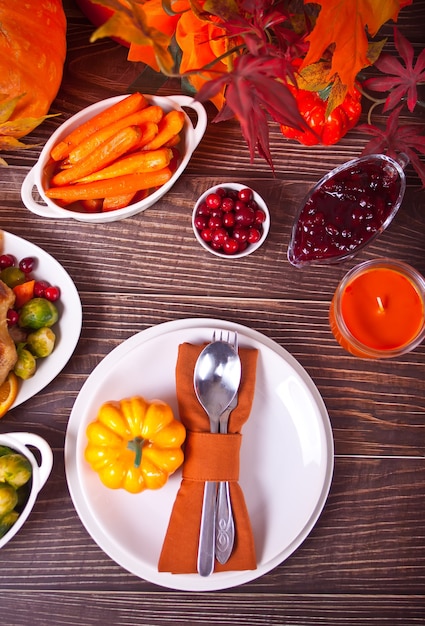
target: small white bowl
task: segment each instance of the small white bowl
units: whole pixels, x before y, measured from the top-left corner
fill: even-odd
[[[94,104],[84,109],[70,118],[53,133],[43,148],[36,164],[29,172],[24,180],[21,190],[22,201],[28,209],[39,216],[58,219],[71,218],[82,222],[102,223],[120,220],[146,210],[168,192],[183,172],[205,132],[207,124],[207,115],[204,106],[189,96],[177,95],[165,97],[144,95],[151,104],[159,106],[166,112],[173,110],[184,111],[186,120],[181,135],[182,139],[178,147],[182,159],[171,179],[143,200],[131,204],[127,207],[103,213],[88,213],[70,210],[61,207],[43,193],[48,186],[50,174],[49,167],[51,149],[64,137],[74,129],[103,110],[126,97],[126,95],[113,97]],[[190,109],[196,113],[197,119],[195,127],[183,107]],[[41,201],[35,199],[33,194],[34,186],[38,191]]]
[[[30,480],[30,491],[26,503],[17,520],[13,525],[0,540],[0,549],[13,538],[23,525],[32,511],[34,505],[38,494],[46,482],[50,474],[53,464],[53,454],[51,449],[47,442],[38,435],[25,432],[13,432],[6,434],[0,434],[0,445],[8,447],[27,458],[32,467],[32,476]],[[28,447],[29,445],[37,449],[40,455],[40,465]]]
[[[257,250],[264,242],[268,234],[270,227],[270,214],[267,206],[264,200],[256,191],[244,184],[228,182],[216,185],[206,190],[199,198],[196,203],[192,213],[192,225],[195,236],[197,240],[204,249],[216,256],[227,259],[236,259],[248,256]],[[248,244],[247,248],[241,252],[233,254],[227,254],[214,249],[205,241],[201,237],[198,230],[195,225],[195,219],[198,208],[205,200],[209,194],[213,193],[220,188],[238,191],[247,188],[252,189],[253,197],[259,208],[264,211],[266,218],[262,225],[263,230],[262,235],[258,242]]]

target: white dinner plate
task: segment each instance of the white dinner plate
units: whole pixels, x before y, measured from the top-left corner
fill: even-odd
[[[167,322],[138,333],[113,350],[93,371],[79,393],[70,416],[65,443],[65,465],[68,484],[73,502],[83,524],[96,543],[117,563],[139,577],[168,588],[193,591],[224,589],[245,583],[266,573],[286,559],[308,535],[320,515],[329,491],[333,469],[333,436],[325,405],[314,383],[299,363],[282,347],[258,332],[243,326],[220,320],[199,318]],[[210,577],[202,577],[197,574],[174,574],[158,572],[157,564],[172,508],[181,480],[181,472],[176,472],[162,489],[133,495],[122,490],[114,491],[103,486],[98,476],[84,460],[87,424],[96,418],[97,412],[103,402],[140,394],[147,399],[159,398],[169,403],[178,416],[175,386],[175,368],[179,343],[188,342],[198,344],[212,340],[212,329],[238,331],[239,346],[257,348],[259,352],[256,388],[250,417],[244,426],[240,462],[240,483],[243,489],[253,529],[258,565],[256,570],[213,573]]]
[[[20,382],[20,387],[14,403],[11,408],[18,406],[45,388],[61,371],[72,355],[80,335],[82,324],[82,308],[78,292],[70,276],[58,261],[38,246],[9,232],[3,231],[3,244],[1,253],[12,254],[19,261],[24,257],[35,257],[37,266],[32,274],[37,280],[46,280],[51,284],[59,287],[61,291],[61,296],[59,301],[55,303],[58,309],[60,317],[53,330],[56,336],[56,341],[54,350],[50,356],[44,359],[38,359],[36,372],[32,378]]]

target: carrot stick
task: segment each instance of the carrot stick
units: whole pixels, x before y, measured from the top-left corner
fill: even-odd
[[[149,106],[142,110],[121,118],[118,120],[98,130],[77,145],[70,151],[67,159],[72,165],[84,159],[103,143],[123,128],[131,126],[140,126],[148,122],[152,122],[156,124],[161,120],[164,115],[162,109],[158,106]]]
[[[82,183],[86,183],[138,172],[145,172],[156,171],[168,166],[173,156],[171,149],[165,148],[161,148],[153,151],[141,151],[132,153],[115,161],[110,165],[87,176],[80,178],[75,182]]]
[[[105,212],[115,210],[126,207],[131,203],[137,192],[128,193],[118,196],[114,196],[108,197],[104,199],[102,207],[102,211]]]
[[[138,110],[142,109],[148,106],[148,102],[144,96],[138,92],[130,95],[91,118],[72,131],[55,146],[51,149],[51,156],[55,161],[59,161],[67,157],[71,149],[86,138],[91,134],[111,123]]]
[[[102,211],[103,205],[103,201],[100,197],[96,199],[92,199],[82,200],[81,203],[86,213],[97,213]]]
[[[158,132],[158,127],[156,123],[150,122],[146,122],[141,128],[142,132],[142,136],[138,145],[137,144],[137,148],[140,149],[148,143],[155,137]]]
[[[45,192],[46,196],[52,199],[59,199],[67,202],[104,197],[116,196],[131,192],[160,186],[164,184],[171,178],[172,174],[170,169],[167,167],[156,172],[140,173],[129,174],[110,179],[83,184],[66,185],[61,187],[54,187],[48,188]]]
[[[183,127],[185,118],[184,113],[180,111],[173,110],[166,114],[158,124],[158,134],[153,140],[144,146],[144,149],[149,150],[153,150],[161,147],[181,131]]]
[[[179,144],[181,140],[180,135],[176,134],[178,135],[174,135],[170,140],[163,144],[163,147],[171,148]]]
[[[108,165],[131,149],[135,147],[139,141],[142,133],[139,127],[133,126],[119,130],[116,134],[93,151],[87,158],[70,168],[61,171],[54,175],[50,183],[55,186],[59,186],[73,182],[98,170]]]

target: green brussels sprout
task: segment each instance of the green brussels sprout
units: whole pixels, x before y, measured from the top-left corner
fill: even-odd
[[[0,517],[0,538],[4,536],[17,520],[19,516],[19,512],[13,510]]]
[[[34,375],[36,370],[36,359],[34,355],[28,350],[24,348],[18,349],[18,357],[13,370],[16,375],[21,379],[26,380]]]
[[[45,298],[38,297],[32,299],[22,306],[19,315],[19,326],[36,330],[43,327],[52,327],[57,321],[59,316],[58,311],[55,305]]]
[[[18,501],[18,497],[15,489],[9,484],[4,483],[0,483],[0,517],[8,513],[14,509]]]
[[[15,490],[27,483],[31,477],[32,473],[32,466],[28,459],[19,453],[13,453],[0,457],[0,482],[6,483],[12,486]]]
[[[14,450],[6,446],[0,445],[0,456],[2,456],[6,454],[9,454],[14,452]]]
[[[43,327],[31,333],[27,336],[27,346],[33,355],[42,358],[49,356],[52,352],[54,348],[56,337],[54,332],[49,327]]]
[[[11,266],[4,269],[0,272],[0,278],[8,287],[12,288],[19,284],[23,284],[27,279],[25,273],[21,271],[18,267]]]

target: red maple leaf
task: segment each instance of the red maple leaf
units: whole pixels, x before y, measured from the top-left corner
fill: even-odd
[[[222,74],[218,78],[205,83],[196,96],[196,100],[207,101],[226,85],[226,100],[223,107],[213,121],[217,122],[224,121],[236,116],[240,124],[243,135],[247,143],[252,161],[256,150],[267,162],[273,170],[272,159],[269,146],[267,113],[277,123],[287,125],[302,130],[306,130],[306,124],[299,112],[296,101],[286,84],[286,76],[288,72],[287,62],[282,58],[258,56],[246,54],[237,58],[232,72]]]
[[[388,111],[398,105],[403,98],[407,96],[407,104],[408,108],[412,113],[418,100],[417,89],[417,84],[425,81],[425,49],[420,52],[415,65],[413,64],[414,58],[414,50],[412,44],[394,27],[394,40],[395,46],[401,58],[404,62],[404,66],[397,58],[387,54],[383,54],[375,63],[375,67],[388,76],[381,77],[375,77],[367,79],[364,84],[365,87],[374,91],[383,92],[390,92],[385,102],[384,111]]]
[[[399,124],[399,115],[403,107],[402,105],[392,111],[388,118],[385,131],[373,125],[369,124],[360,125],[358,129],[374,136],[365,147],[362,154],[374,154],[385,153],[393,158],[397,160],[398,155],[404,153],[408,158],[421,180],[423,188],[425,188],[425,163],[422,162],[419,156],[420,154],[425,155],[425,135],[423,134],[424,126],[420,127],[416,124]]]

